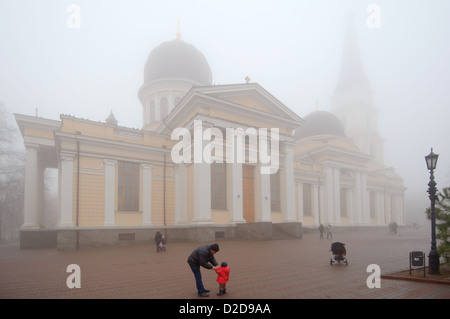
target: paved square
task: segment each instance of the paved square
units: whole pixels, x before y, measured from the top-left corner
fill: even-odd
[[[409,269],[409,252],[419,250],[428,254],[430,247],[430,235],[427,229],[400,228],[397,235],[388,235],[387,228],[361,229],[345,231],[335,227],[332,239],[320,239],[317,231],[304,234],[302,239],[263,241],[218,241],[221,250],[215,255],[218,262],[227,261],[231,271],[226,296],[216,296],[217,286],[215,272],[202,269],[203,280],[206,287],[212,291],[209,299],[326,299],[330,298],[361,299],[450,299],[450,285],[417,282],[411,281],[381,279],[381,288],[368,288],[366,281],[372,273],[367,271],[368,265],[379,264],[382,274]],[[153,242],[144,245],[97,248],[74,251],[59,251],[52,249],[20,250],[18,244],[0,244],[0,298],[52,298],[86,298],[179,299],[197,299],[194,277],[186,261],[188,256],[198,245],[211,243],[171,243],[169,238],[166,253],[157,253]],[[330,244],[336,240],[346,243],[348,266],[337,264],[330,265]],[[68,289],[66,282],[71,273],[66,271],[69,264],[80,265],[81,288]]]

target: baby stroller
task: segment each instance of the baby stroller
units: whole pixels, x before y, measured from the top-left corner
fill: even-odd
[[[331,244],[332,259],[331,257],[330,261],[330,265],[333,265],[334,262],[342,263],[341,262],[346,264],[347,267],[348,263],[346,256],[346,251],[345,244],[340,242],[335,242]]]

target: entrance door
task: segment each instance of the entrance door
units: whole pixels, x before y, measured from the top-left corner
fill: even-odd
[[[243,217],[247,223],[251,223],[255,222],[255,208],[254,185],[254,166],[250,165],[242,165],[243,181]]]

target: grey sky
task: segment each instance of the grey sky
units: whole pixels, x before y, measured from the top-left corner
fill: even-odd
[[[0,100],[10,112],[34,115],[37,107],[40,117],[58,119],[60,114],[68,114],[96,121],[104,121],[112,109],[120,125],[138,128],[142,126],[142,110],[136,93],[142,84],[144,64],[151,50],[162,42],[174,40],[179,20],[182,39],[196,46],[206,57],[211,67],[215,84],[242,83],[247,75],[266,89],[302,117],[315,110],[317,100],[321,110],[331,110],[330,102],[339,74],[344,31],[345,13],[353,12],[365,71],[374,92],[375,103],[379,110],[379,132],[385,139],[385,165],[394,167],[405,180],[406,191],[406,209],[419,215],[429,203],[426,192],[428,179],[424,158],[432,148],[440,155],[436,175],[438,187],[450,186],[450,51],[450,1],[438,0],[341,1],[337,0],[301,1],[204,0],[200,1],[96,0],[1,0],[0,5]],[[367,20],[371,13],[366,10],[373,3],[380,8],[381,28],[369,28]],[[67,9],[72,2],[80,8],[80,28],[68,28],[67,21],[72,12]]]

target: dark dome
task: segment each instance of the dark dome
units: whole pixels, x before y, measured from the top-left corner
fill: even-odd
[[[165,42],[153,49],[148,58],[144,70],[144,83],[162,79],[169,77],[179,77],[198,82],[203,85],[212,85],[212,73],[205,56],[192,45],[187,43],[180,39],[176,39],[169,42]]]
[[[304,117],[304,121],[303,125],[296,129],[293,137],[297,140],[299,139],[317,135],[336,135],[340,136],[345,137],[345,134],[343,126],[339,119],[333,114],[329,112],[325,111],[316,111],[311,113]]]

